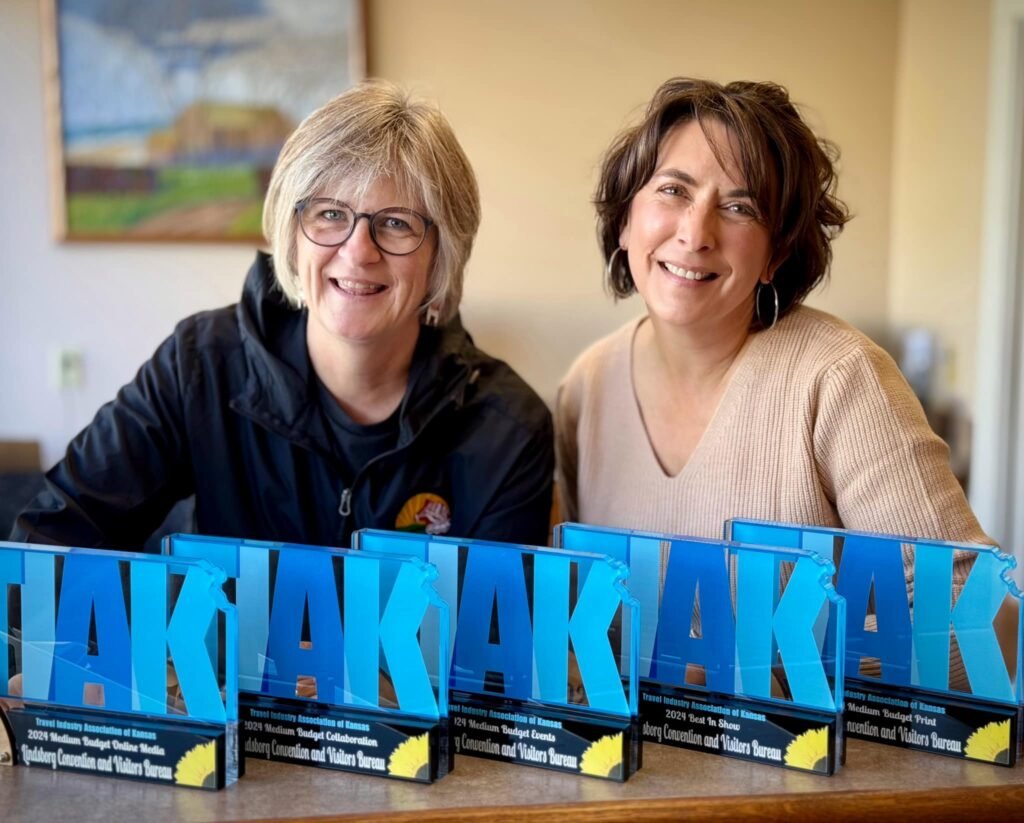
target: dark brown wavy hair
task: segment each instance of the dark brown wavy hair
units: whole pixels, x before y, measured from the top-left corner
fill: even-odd
[[[725,126],[735,141],[738,153],[735,160],[770,235],[772,252],[771,265],[777,266],[773,281],[778,293],[780,317],[793,308],[827,276],[831,261],[831,243],[851,217],[848,208],[835,194],[838,151],[831,142],[816,137],[794,107],[785,88],[769,82],[733,82],[724,86],[707,80],[672,78],[656,91],[641,122],[618,136],[605,155],[595,196],[599,240],[606,262],[614,255],[634,197],[653,175],[662,143],[672,129],[688,121],[698,122],[723,168],[723,148],[715,143],[709,127],[710,120]],[[607,287],[617,299],[636,292],[625,254],[618,254],[608,267]]]

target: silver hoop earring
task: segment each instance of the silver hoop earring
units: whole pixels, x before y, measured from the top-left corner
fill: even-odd
[[[777,323],[779,315],[779,300],[777,290],[773,282],[763,283],[759,282],[755,291],[755,313],[758,321],[764,330],[770,330]],[[770,287],[771,288],[774,310],[770,323],[766,324],[762,318],[760,310],[761,299],[763,291]]]
[[[608,259],[606,264],[605,271],[606,277],[611,278],[613,275],[613,271],[617,257],[621,252],[626,251],[621,247],[616,247]]]
[[[425,325],[432,327],[436,327],[439,323],[440,316],[440,312],[435,304],[430,304],[426,310],[424,320]]]

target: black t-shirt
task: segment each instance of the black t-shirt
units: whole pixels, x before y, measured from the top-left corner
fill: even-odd
[[[325,428],[334,456],[346,470],[349,483],[368,462],[396,447],[399,434],[399,415],[401,403],[385,421],[367,425],[357,424],[340,406],[320,380],[316,379],[320,406]]]
[[[316,385],[324,428],[334,456],[348,472],[347,482],[351,482],[366,464],[378,456],[397,447],[400,431],[400,419],[401,411],[411,393],[415,391],[416,383],[421,379],[432,352],[440,342],[440,330],[430,327],[421,327],[410,366],[406,390],[403,399],[387,419],[378,423],[367,425],[358,424],[344,411],[310,367],[311,378]]]

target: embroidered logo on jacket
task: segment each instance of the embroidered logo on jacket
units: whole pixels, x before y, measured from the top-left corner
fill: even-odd
[[[410,498],[403,506],[396,518],[395,528],[399,530],[425,533],[433,535],[442,535],[449,532],[451,524],[451,510],[449,504],[440,496],[430,493],[420,493]]]

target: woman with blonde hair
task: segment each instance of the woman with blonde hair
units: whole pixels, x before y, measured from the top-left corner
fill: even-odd
[[[237,305],[187,318],[69,447],[66,456],[47,474],[47,487],[17,519],[12,539],[119,548],[139,548],[176,501],[194,494],[196,530],[215,535],[345,546],[357,527],[397,528],[530,543],[546,543],[553,467],[552,426],[545,405],[507,365],[477,350],[458,318],[464,273],[480,218],[477,184],[469,163],[442,113],[385,82],[368,82],[340,95],[307,118],[287,141],[274,169],[264,207],[264,227],[273,255],[258,254]]]

